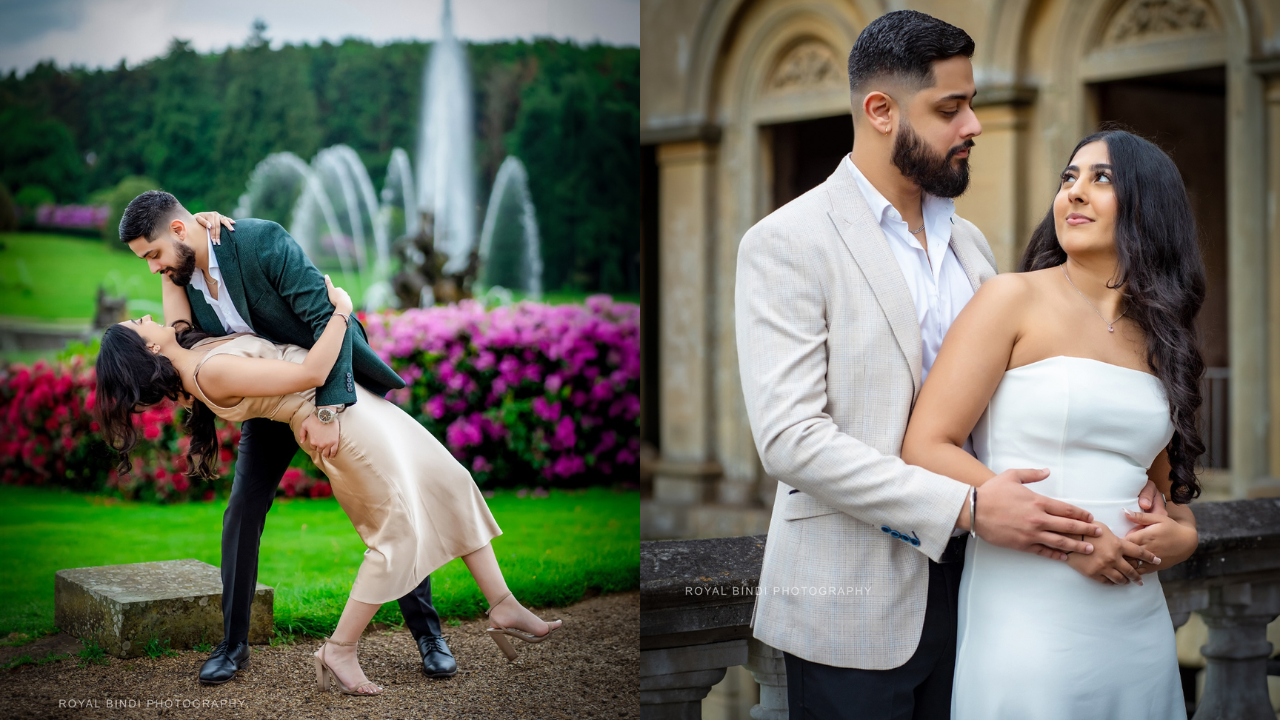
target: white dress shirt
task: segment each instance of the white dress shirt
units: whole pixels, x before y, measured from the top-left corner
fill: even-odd
[[[950,244],[954,200],[922,193],[922,208],[928,252],[917,240],[892,204],[871,184],[847,154],[842,162],[853,175],[861,192],[878,222],[902,271],[914,303],[922,341],[922,382],[927,378],[948,329],[963,308],[974,295],[974,291]],[[974,456],[972,439],[968,437],[962,449]],[[952,534],[954,538],[966,532],[956,528]]]
[[[203,273],[197,268],[192,275],[191,284],[202,293],[203,297],[213,310],[226,331],[230,333],[252,333],[253,331],[237,311],[220,273],[218,261],[212,240],[210,231],[207,227],[209,275],[219,286],[218,299],[213,299]]]
[[[922,382],[931,369],[946,333],[953,321],[975,293],[950,244],[954,201],[923,193],[923,215],[928,251],[917,240],[892,204],[871,184],[847,154],[842,162],[853,175],[859,188],[885,235],[903,274],[915,307],[922,341]]]

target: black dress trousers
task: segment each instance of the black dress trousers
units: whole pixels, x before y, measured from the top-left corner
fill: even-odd
[[[784,652],[790,720],[949,720],[955,667],[958,595],[966,536],[960,536],[949,543],[940,564],[930,560],[927,605],[920,642],[915,652],[905,664],[894,669],[874,670],[834,667],[808,661]]]

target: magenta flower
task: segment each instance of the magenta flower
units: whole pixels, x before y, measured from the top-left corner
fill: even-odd
[[[605,474],[635,466],[638,450],[628,440],[638,436],[639,388],[639,309],[633,304],[615,303],[607,296],[593,296],[583,305],[548,306],[529,302],[487,310],[475,301],[419,310],[368,315],[364,320],[372,348],[405,378],[408,387],[389,398],[417,410],[416,415],[467,468],[511,467],[510,478],[490,477],[485,482],[510,482],[539,476],[557,482],[591,473]],[[528,423],[532,427],[517,427],[509,423]]]
[[[544,397],[535,397],[532,402],[532,408],[534,412],[539,418],[549,421],[555,421],[560,417],[561,409],[560,402],[548,403]]]
[[[555,431],[553,436],[549,441],[550,446],[556,450],[566,450],[572,448],[576,441],[576,435],[573,420],[567,416],[561,418],[555,427]]]

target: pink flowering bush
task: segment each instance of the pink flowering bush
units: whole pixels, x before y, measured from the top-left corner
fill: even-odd
[[[631,479],[638,469],[639,308],[601,295],[589,297],[585,305],[552,306],[528,302],[487,311],[476,301],[464,301],[456,305],[373,315],[364,320],[372,347],[406,380],[408,386],[387,396],[420,421],[469,469],[478,483],[493,486],[537,482],[564,486]]]
[[[389,396],[431,431],[470,470],[477,482],[491,486],[531,484],[569,486],[634,479],[638,462],[639,308],[595,295],[583,305],[551,306],[528,302],[487,311],[473,300],[445,307],[372,315],[364,318],[372,346],[409,384]],[[240,431],[235,425],[215,420],[220,450],[218,478],[210,481],[185,477],[189,441],[180,425],[184,411],[168,402],[135,416],[142,438],[132,453],[133,472],[121,475],[116,472],[116,455],[104,442],[92,414],[96,377],[83,356],[76,355],[66,363],[0,368],[0,483],[56,486],[92,491],[111,490],[127,498],[166,501],[216,498],[229,492]],[[328,480],[306,459],[286,472],[277,492],[288,497],[326,497],[332,494]]]
[[[104,452],[106,448],[89,413],[92,407],[94,382],[92,370],[85,369],[83,359],[77,356],[69,366],[53,368],[40,361],[30,368],[18,365],[0,372],[0,421],[4,426],[0,436],[0,481],[9,484],[57,484],[79,489],[93,489],[100,485],[110,464]]]
[[[134,417],[141,439],[131,454],[133,471],[123,475],[116,472],[117,454],[106,445],[92,416],[96,382],[93,369],[85,364],[84,357],[77,355],[64,364],[51,366],[41,361],[32,366],[14,365],[0,371],[0,417],[5,427],[0,436],[0,483],[23,485],[53,485],[88,491],[112,490],[125,498],[162,501],[210,500],[229,491],[233,475],[234,452],[241,432],[234,425],[215,420],[220,453],[217,479],[209,480],[186,477],[186,454],[190,440],[180,427],[184,411],[168,401]],[[292,468],[279,488],[284,495],[327,496],[332,493],[327,482]]]
[[[106,222],[110,211],[109,206],[67,205],[53,205],[47,204],[37,207],[35,218],[38,225],[52,227],[94,229],[101,229]]]

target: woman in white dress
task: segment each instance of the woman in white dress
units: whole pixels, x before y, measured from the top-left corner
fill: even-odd
[[[983,524],[980,485],[1001,471],[1018,467],[1048,468],[1048,479],[1027,487],[1092,512],[1102,535],[1089,538],[1095,551],[1054,559],[997,548],[977,538],[969,538],[960,590],[953,720],[1185,719],[1172,622],[1155,572],[1187,559],[1198,545],[1194,517],[1186,505],[1200,493],[1193,465],[1205,449],[1195,426],[1203,364],[1193,323],[1205,296],[1205,275],[1191,209],[1177,168],[1160,148],[1128,132],[1108,131],[1085,137],[1073,152],[1050,210],[1033,235],[1019,272],[1001,275],[984,284],[952,326],[919,397],[903,445],[903,459],[975,486],[975,523]],[[1137,512],[1136,495],[1150,478],[1168,502],[1166,515]],[[1154,552],[1160,563],[1119,562],[1136,554],[1136,545]],[[976,458],[962,449],[971,435]]]

